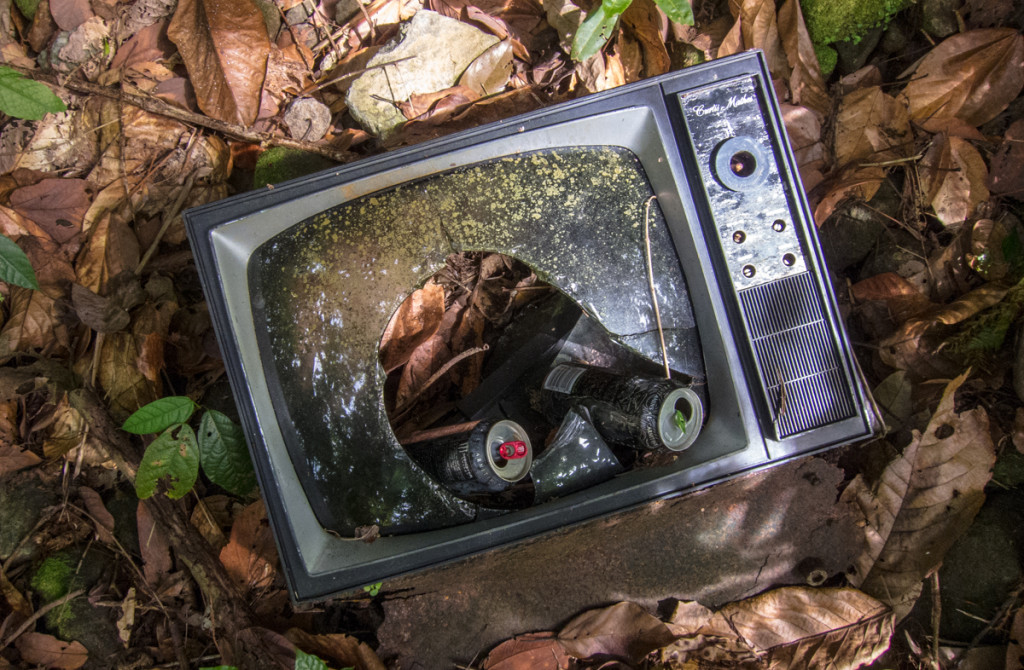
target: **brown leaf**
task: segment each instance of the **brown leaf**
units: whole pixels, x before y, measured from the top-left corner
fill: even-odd
[[[479,96],[477,92],[465,86],[460,85],[440,91],[425,93],[412,93],[408,101],[396,103],[400,110],[409,119],[414,119],[419,122],[437,125],[443,123],[454,114],[461,109],[475,101]]]
[[[277,554],[263,501],[258,500],[245,508],[236,518],[232,528],[229,543],[220,551],[220,559],[230,576],[243,591],[256,588],[267,588],[272,584],[277,574]]]
[[[85,418],[70,402],[66,393],[56,405],[48,433],[43,442],[43,452],[46,459],[54,460],[61,457],[72,449],[83,444],[87,428]]]
[[[107,213],[98,222],[92,230],[88,241],[79,257],[77,264],[77,274],[78,282],[93,292],[101,294],[105,293],[108,283],[115,277],[125,272],[134,272],[140,258],[140,252],[137,238],[118,213]]]
[[[30,46],[37,52],[42,51],[49,43],[57,29],[57,25],[54,21],[50,11],[49,0],[40,0],[34,16],[27,36]]]
[[[775,79],[789,80],[791,73],[789,62],[780,37],[780,30],[774,0],[741,0],[737,3],[730,3],[730,9],[736,17],[736,24],[720,47],[718,54],[719,58],[753,48],[762,49],[766,58],[770,72]]]
[[[31,237],[25,236],[17,242],[29,259],[35,272],[41,291],[45,293],[50,297],[58,300],[66,297],[67,287],[75,278],[74,270],[68,258],[70,252],[78,247],[77,243],[73,242],[61,247],[47,236]]]
[[[117,414],[126,417],[140,407],[159,398],[161,389],[158,384],[154,384],[143,372],[138,369],[137,362],[140,356],[139,339],[132,333],[122,331],[106,334],[103,339],[99,359],[98,379],[100,387],[104,390],[111,408]]]
[[[968,371],[948,384],[937,409],[923,434],[914,431],[914,438],[901,455],[887,466],[877,483],[870,487],[862,475],[858,475],[844,491],[840,500],[857,505],[864,514],[867,544],[848,577],[855,586],[893,606],[898,619],[906,615],[914,603],[905,596],[916,591],[925,575],[940,564],[946,551],[970,525],[984,501],[984,488],[991,476],[991,469],[995,461],[995,448],[989,432],[987,412],[980,407],[957,414],[954,408],[955,393],[968,376]]]
[[[853,299],[860,302],[876,300],[885,302],[893,314],[894,322],[902,323],[931,306],[931,301],[907,280],[896,273],[888,272],[864,279],[851,286],[850,294]]]
[[[0,593],[13,611],[24,617],[30,617],[33,613],[33,609],[27,598],[15,587],[11,584],[3,570],[0,568]]]
[[[663,31],[667,23],[652,0],[634,0],[622,15],[622,25],[635,37],[641,48],[643,57],[643,69],[640,75],[644,77],[656,76],[668,72],[671,66],[671,59],[666,47]]]
[[[489,95],[503,91],[512,73],[513,46],[510,41],[504,40],[491,46],[470,63],[458,80],[458,85],[467,87],[479,95]]]
[[[148,585],[155,588],[166,579],[173,566],[169,544],[161,529],[156,523],[147,506],[146,501],[139,501],[136,516],[140,549],[143,565],[143,572]]]
[[[381,341],[380,352],[381,364],[387,374],[407,362],[413,350],[432,336],[437,329],[444,314],[444,289],[438,284],[429,283],[422,288],[414,291],[402,304],[389,322]]]
[[[1006,652],[1006,670],[1024,670],[1024,607],[1018,607],[1017,611],[1013,618],[1010,628],[1010,637]]]
[[[947,117],[956,117],[972,126],[980,126],[1002,112],[1024,87],[1024,38],[1014,28],[996,28],[969,31],[955,35],[945,40],[922,60],[903,92],[908,101],[911,118],[930,131],[929,123]]]
[[[130,316],[128,312],[114,301],[106,297],[100,296],[87,288],[75,283],[72,287],[72,304],[79,319],[85,324],[97,332],[107,333],[122,330],[130,324]]]
[[[210,497],[198,500],[189,521],[195,526],[215,551],[220,552],[226,545],[228,541],[221,529],[221,523],[214,509],[218,509],[227,518],[226,505],[230,503],[226,496],[210,496]],[[228,523],[224,522],[225,528]]]
[[[34,453],[7,441],[7,438],[0,438],[0,477],[39,464],[42,459]]]
[[[97,537],[102,543],[114,544],[113,532],[115,523],[114,517],[105,506],[99,494],[94,489],[84,486],[79,486],[79,494],[87,510],[93,521]]]
[[[777,670],[794,668],[819,669],[857,668],[874,660],[887,650],[893,630],[893,614],[885,605],[857,590],[848,588],[814,588],[798,586],[779,588],[741,601],[729,603],[713,614],[695,602],[680,603],[669,625],[679,639],[665,647],[661,653],[662,659],[683,662],[718,662],[714,667],[753,667]]]
[[[328,634],[314,635],[297,628],[291,628],[285,633],[285,637],[304,651],[315,655],[329,663],[333,662],[339,667],[351,667],[357,670],[385,670],[385,666],[373,650],[366,644],[353,637],[342,634]]]
[[[601,654],[637,663],[652,651],[670,643],[675,637],[665,624],[638,605],[631,602],[621,602],[606,608],[588,611],[569,622],[558,635],[558,639],[569,654],[584,660]]]
[[[160,60],[171,56],[174,51],[174,47],[167,36],[167,20],[161,20],[142,29],[137,32],[123,44],[118,49],[110,65],[110,70],[126,69],[137,63],[151,62]]]
[[[837,115],[835,149],[837,164],[842,167],[849,166],[862,162],[876,163],[905,157],[912,147],[913,139],[908,111],[902,103],[882,91],[881,87],[876,86],[857,90],[844,96]]]
[[[1024,119],[1017,119],[1007,130],[1004,139],[991,161],[991,171],[988,185],[992,193],[999,195],[1009,195],[1024,201]]]
[[[547,632],[521,635],[500,644],[492,650],[483,663],[484,670],[568,670],[571,660],[560,642],[555,638],[554,633]]]
[[[66,345],[67,333],[57,322],[54,300],[43,292],[14,286],[11,291],[10,306],[10,316],[0,333],[0,361],[7,361],[14,353],[38,351],[56,345]]]
[[[249,126],[256,118],[270,50],[270,45],[262,13],[251,0],[181,0],[168,28],[168,37],[179,49],[195,89],[199,106],[204,113],[219,120]]]
[[[38,665],[63,670],[75,670],[85,664],[88,659],[88,652],[82,644],[76,641],[68,643],[46,634],[30,632],[24,634],[17,639],[15,644],[23,659],[27,664]]]
[[[885,364],[897,369],[908,370],[926,378],[948,376],[956,368],[939,356],[937,350],[941,345],[941,326],[954,325],[1001,301],[1008,289],[995,284],[986,284],[968,293],[952,303],[937,308],[907,321],[897,332],[886,338],[880,344],[880,357]]]
[[[49,5],[52,18],[60,29],[69,32],[73,31],[94,15],[89,0],[50,0]]]
[[[866,201],[870,200],[877,192],[885,178],[885,168],[878,166],[869,166],[843,172],[838,180],[834,180],[822,184],[821,189],[826,192],[815,207],[814,216],[816,224],[820,227],[842,202],[852,199]]]
[[[921,161],[920,170],[920,180],[923,200],[932,206],[936,216],[944,225],[950,226],[962,223],[973,213],[978,204],[988,199],[988,172],[983,158],[974,146],[962,138],[939,135]]]
[[[44,238],[50,236],[37,224],[11,209],[0,206],[0,233],[16,241],[23,236],[40,237]]]
[[[426,383],[434,373],[452,357],[452,353],[447,345],[445,337],[435,333],[433,336],[414,350],[402,372],[395,400],[396,408],[402,407],[424,392]],[[443,378],[434,383],[430,388],[435,393],[443,389],[446,382]]]
[[[821,139],[822,135],[820,116],[807,107],[782,104],[781,108],[787,133],[796,158],[804,190],[811,192],[823,179],[823,172],[825,168],[825,146]]]
[[[799,0],[786,0],[778,12],[778,30],[782,37],[782,44],[791,72],[788,82],[792,101],[813,110],[823,120],[831,111],[831,104],[820,69],[820,65],[804,21]]]

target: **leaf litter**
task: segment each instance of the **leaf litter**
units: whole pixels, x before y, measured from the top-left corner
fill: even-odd
[[[1024,272],[1018,229],[1021,197],[1019,96],[1023,83],[1024,41],[1003,10],[967,2],[965,29],[933,46],[919,36],[901,55],[873,57],[863,71],[823,78],[797,2],[736,1],[728,14],[698,7],[696,27],[672,26],[651,1],[634,0],[607,45],[584,64],[568,59],[572,36],[591,3],[431,0],[427,8],[474,26],[499,40],[465,71],[455,86],[395,102],[410,121],[383,143],[356,126],[346,111],[344,74],[357,73],[420,4],[379,0],[343,20],[330,7],[280,3],[265,13],[248,0],[131,3],[118,18],[110,2],[42,1],[32,19],[13,9],[19,28],[1,49],[9,66],[35,66],[35,54],[69,38],[53,57],[65,88],[33,81],[40,71],[6,78],[27,106],[7,111],[38,120],[5,124],[0,181],[0,229],[31,261],[41,290],[1,286],[0,370],[19,373],[0,399],[0,474],[57,483],[89,512],[78,527],[52,521],[24,539],[36,555],[89,543],[123,569],[93,587],[91,598],[109,606],[120,660],[167,664],[200,657],[218,642],[205,631],[222,625],[182,584],[211,588],[179,560],[183,550],[143,503],[118,512],[133,473],[125,463],[117,474],[92,415],[82,412],[76,393],[94,386],[118,423],[149,401],[190,391],[197,400],[224,387],[223,370],[177,212],[167,213],[169,203],[201,204],[245,187],[252,174],[224,139],[252,152],[293,139],[284,115],[296,99],[306,98],[331,115],[323,140],[299,142],[308,151],[354,158],[677,69],[683,53],[698,60],[751,48],[764,49],[818,224],[844,220],[853,204],[868,204],[899,247],[920,244],[918,265],[862,259],[843,273],[851,288],[851,324],[877,334],[858,351],[863,367],[904,427],[889,436],[888,448],[899,455],[872,478],[854,469],[842,499],[863,510],[868,548],[844,587],[783,587],[714,610],[684,599],[664,621],[628,602],[583,614],[556,633],[520,635],[492,650],[483,668],[567,667],[613,656],[636,664],[652,653],[670,668],[714,659],[741,667],[855,667],[881,654],[921,585],[980,507],[995,451],[1021,441],[1011,423],[1019,408],[1006,370],[1021,310],[1013,288]],[[444,410],[476,388],[496,333],[544,288],[530,271],[480,252],[450,262],[447,275],[419,289],[393,318],[381,350],[398,435],[444,426]],[[266,639],[287,666],[301,649],[343,667],[379,668],[371,633],[314,635],[310,616],[289,611],[264,508],[201,477],[181,503],[245,598],[258,602],[260,624],[245,629],[246,640]],[[57,639],[45,621],[0,650],[0,661],[77,668],[93,656],[81,642]],[[6,603],[27,603],[27,563],[6,558],[2,575]],[[110,91],[145,92],[156,101],[145,110],[81,87],[96,82]],[[1010,668],[1020,637],[1020,610],[1002,632]],[[185,439],[164,455],[184,459],[182,476],[195,478]],[[968,349],[979,375],[963,381]],[[4,609],[4,631],[22,614]],[[947,387],[936,411],[929,409],[939,386]],[[28,367],[36,358],[51,366],[42,373]]]

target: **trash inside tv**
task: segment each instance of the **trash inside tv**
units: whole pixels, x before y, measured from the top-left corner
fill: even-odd
[[[190,210],[185,216],[206,296],[292,593],[298,601],[320,598],[705,486],[748,471],[867,437],[875,425],[824,272],[821,254],[762,55],[748,52]],[[452,321],[425,364],[406,350],[445,329],[417,333],[405,302],[427,292]],[[458,277],[466,267],[493,299],[483,324],[459,328],[475,289]]]

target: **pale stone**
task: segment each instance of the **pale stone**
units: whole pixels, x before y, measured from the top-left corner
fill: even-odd
[[[402,28],[396,43],[382,48],[366,66],[370,69],[353,83],[346,97],[351,115],[368,131],[380,136],[386,136],[402,124],[405,118],[395,103],[408,101],[412,94],[440,91],[455,85],[459,77],[472,61],[499,40],[474,27],[431,11],[421,10]]]
[[[330,128],[331,116],[329,108],[322,103],[311,98],[299,98],[292,103],[284,115],[284,121],[292,138],[299,140],[316,141],[322,139]]]

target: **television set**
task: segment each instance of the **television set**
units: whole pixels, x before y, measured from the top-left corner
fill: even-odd
[[[335,168],[190,210],[184,214],[198,269],[291,593],[297,601],[321,598],[693,490],[752,470],[868,437],[876,425],[831,293],[819,246],[763,56],[750,51]],[[400,443],[389,423],[379,346],[386,327],[404,300],[457,252],[498,252],[521,262],[558,291],[532,321],[526,314],[507,335],[518,344],[492,348],[488,374],[454,411],[462,421],[485,420],[467,440],[492,441],[489,467],[505,467],[518,498],[498,504],[455,486],[431,449],[465,457],[466,442]],[[682,431],[653,457],[624,462],[596,443],[613,442],[615,418],[630,411],[612,403],[563,402],[547,432],[537,432],[537,408],[525,405],[596,369],[593,397],[640,379],[629,395],[670,383],[672,398],[657,430]],[[373,542],[352,541],[374,527]],[[517,459],[529,446],[532,462]]]

